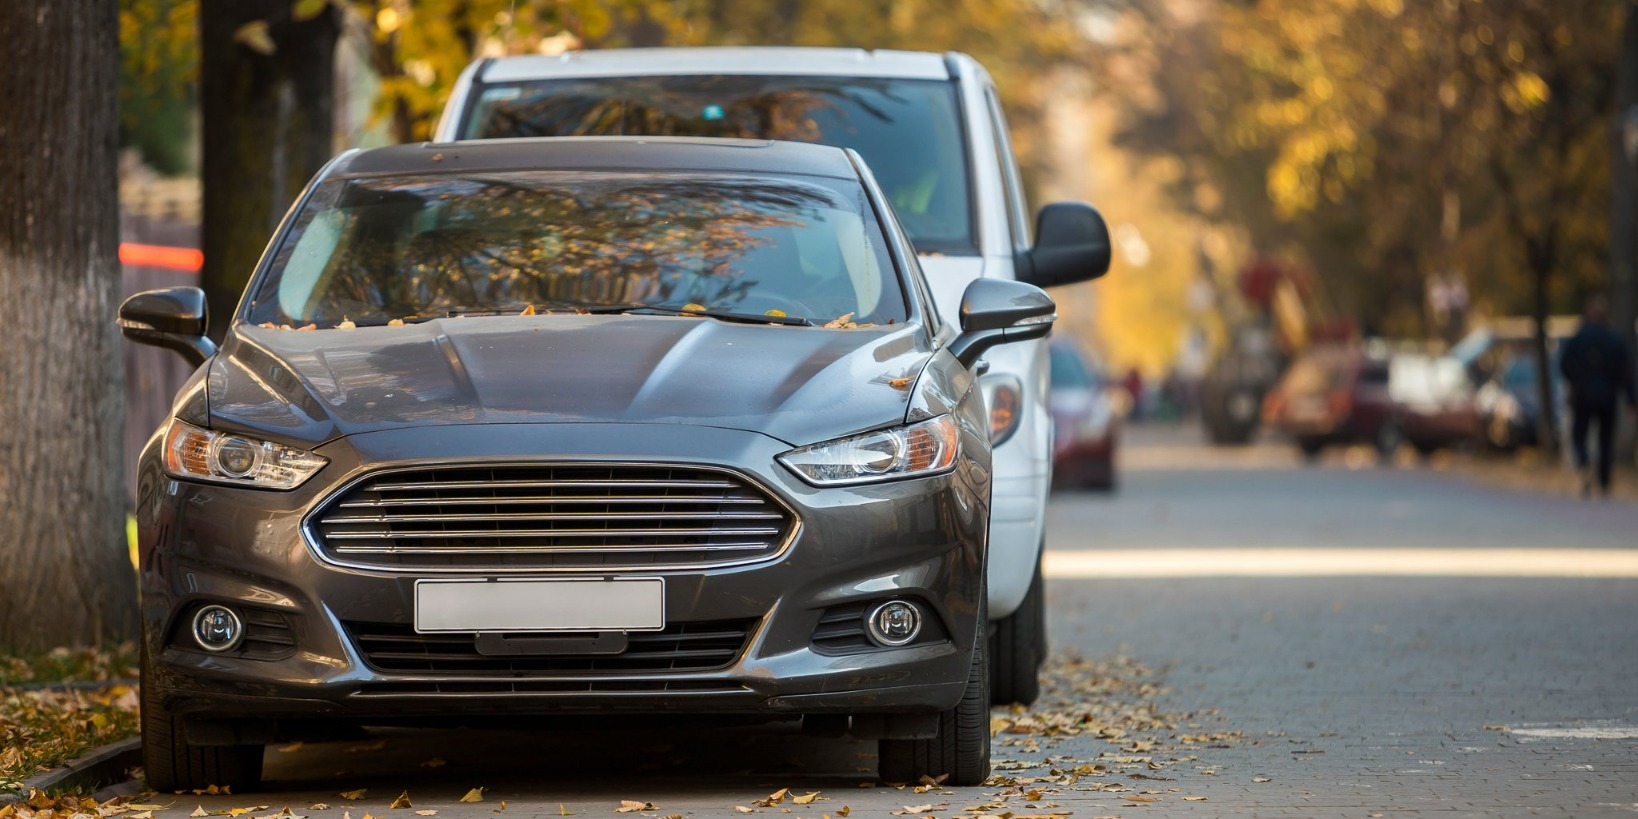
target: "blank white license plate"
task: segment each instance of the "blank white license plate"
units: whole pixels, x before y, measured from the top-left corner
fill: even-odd
[[[655,631],[664,629],[664,583],[662,577],[609,580],[515,580],[469,581],[418,580],[415,587],[415,627],[417,632],[476,631],[535,632],[588,631]]]

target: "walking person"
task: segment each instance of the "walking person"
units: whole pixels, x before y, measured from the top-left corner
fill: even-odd
[[[1631,360],[1620,335],[1608,326],[1609,306],[1604,296],[1594,296],[1586,302],[1581,328],[1562,346],[1559,365],[1568,385],[1572,415],[1572,443],[1584,496],[1591,496],[1595,472],[1590,468],[1587,440],[1591,425],[1597,427],[1596,481],[1602,495],[1607,495],[1610,488],[1617,406],[1620,398],[1625,397],[1630,408],[1638,408],[1638,396],[1635,392]]]

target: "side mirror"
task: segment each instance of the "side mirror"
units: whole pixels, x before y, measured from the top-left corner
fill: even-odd
[[[1062,202],[1047,205],[1038,213],[1035,246],[1017,255],[1015,265],[1017,279],[1043,288],[1092,280],[1106,274],[1111,262],[1111,243],[1106,223],[1098,211],[1088,204],[1075,202]]]
[[[137,293],[126,300],[118,309],[118,323],[124,336],[132,341],[173,350],[182,355],[195,368],[216,353],[217,347],[206,335],[208,311],[205,293],[197,287],[177,287]]]
[[[1055,302],[1039,287],[1022,282],[997,279],[978,279],[970,284],[964,292],[959,311],[962,333],[950,344],[949,351],[969,369],[985,351],[998,344],[1045,337],[1049,333],[1056,318]]]

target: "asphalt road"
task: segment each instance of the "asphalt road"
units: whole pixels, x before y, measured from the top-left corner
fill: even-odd
[[[1149,430],[1129,435],[1118,493],[1058,495],[1050,508],[1048,605],[1055,651],[1045,700],[1029,712],[994,711],[996,779],[984,788],[910,790],[875,785],[873,743],[807,738],[791,727],[599,723],[542,731],[379,731],[361,739],[268,749],[266,789],[255,794],[162,796],[158,819],[243,808],[260,817],[288,808],[312,819],[411,819],[419,811],[447,819],[614,815],[624,799],[653,806],[633,814],[655,817],[935,817],[1272,816],[1628,816],[1638,813],[1638,506],[1504,490],[1424,465],[1383,469],[1340,453],[1307,467],[1282,446],[1212,451],[1180,433]],[[457,801],[482,786],[484,802]],[[402,792],[413,808],[390,807]]]

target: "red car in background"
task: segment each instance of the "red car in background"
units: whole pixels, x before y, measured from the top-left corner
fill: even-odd
[[[1119,425],[1119,416],[1103,375],[1090,364],[1078,344],[1066,338],[1054,337],[1049,344],[1051,383],[1049,402],[1054,421],[1053,488],[1077,488],[1111,490],[1116,486],[1115,454]]]
[[[1385,458],[1392,456],[1403,442],[1425,455],[1443,447],[1466,444],[1478,438],[1479,423],[1473,400],[1473,388],[1461,363],[1453,359],[1416,353],[1368,353],[1357,345],[1319,345],[1297,359],[1264,401],[1264,424],[1291,437],[1305,456],[1315,457],[1328,445],[1370,444]]]

